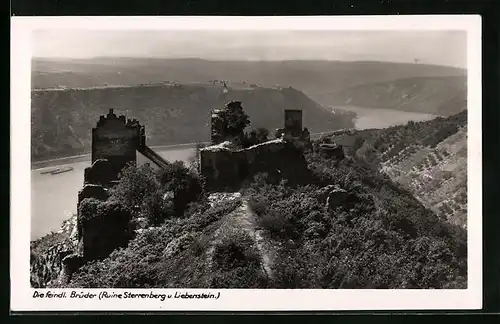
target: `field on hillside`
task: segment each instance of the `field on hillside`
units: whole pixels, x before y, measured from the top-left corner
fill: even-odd
[[[360,131],[353,135],[346,135],[333,137],[334,141],[345,146],[349,155],[360,157],[372,164],[377,166],[392,179],[414,194],[423,204],[430,208],[440,216],[450,222],[465,227],[467,223],[467,109],[460,113],[446,118],[439,117],[433,120],[417,123],[411,122],[404,126],[396,126],[385,129]]]

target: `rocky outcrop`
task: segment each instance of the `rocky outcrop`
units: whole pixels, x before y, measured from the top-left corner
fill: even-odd
[[[333,210],[334,209],[339,205],[348,200],[349,196],[349,193],[345,190],[341,188],[337,187],[334,187],[328,194],[327,200],[326,201],[326,205],[329,210]]]
[[[83,265],[83,260],[82,256],[76,253],[71,253],[63,258],[61,264],[61,270],[58,279],[58,285],[64,286],[68,284],[71,279],[72,274]]]
[[[77,242],[72,237],[76,229],[76,217],[72,217],[62,225],[61,230],[55,233],[49,234],[31,243],[30,268],[30,280],[32,288],[44,288],[52,286],[56,286],[60,283],[61,273],[64,267],[64,259],[75,252],[77,248]],[[70,272],[66,271],[65,275],[70,276]]]
[[[318,190],[316,195],[316,199],[322,203],[324,203],[326,209],[332,210],[341,205],[347,203],[351,202],[356,200],[356,196],[355,194],[344,189],[337,185],[328,185]]]
[[[331,143],[324,143],[319,145],[319,151],[329,157],[332,157],[340,160],[344,158],[345,157],[343,147],[339,145]]]

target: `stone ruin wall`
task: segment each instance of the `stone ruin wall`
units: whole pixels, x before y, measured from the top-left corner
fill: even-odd
[[[130,225],[131,219],[125,215],[120,213],[112,213],[103,217],[94,217],[90,219],[86,219],[82,220],[81,232],[80,237],[82,252],[83,261],[102,259],[106,257],[118,247],[126,245],[132,237],[132,233]]]
[[[96,127],[92,129],[92,141],[91,166],[84,170],[84,185],[78,194],[78,210],[82,201],[87,198],[94,198],[104,202],[109,196],[109,189],[117,183],[119,174],[124,167],[129,164],[135,164],[137,159],[137,151],[145,148],[145,129],[137,120],[115,115],[113,109],[110,109],[107,115],[101,115]],[[77,219],[78,247],[76,247],[74,253],[65,257],[62,263],[63,270],[61,275],[68,280],[75,269],[84,262],[105,257],[115,249],[130,240],[129,225],[130,219],[119,219],[118,215],[102,218],[83,219],[78,211]]]
[[[250,178],[257,173],[264,172],[278,177],[299,178],[308,172],[306,162],[302,152],[304,146],[302,142],[307,142],[306,146],[310,144],[309,133],[307,129],[302,127],[302,110],[285,110],[284,128],[277,130],[278,139],[259,144],[243,149],[230,148],[227,144],[228,136],[224,133],[223,124],[218,115],[218,110],[212,112],[211,120],[212,136],[212,146],[207,147],[200,150],[200,172],[206,181],[207,188],[215,190],[222,188],[237,186],[243,181]]]
[[[223,148],[206,147],[200,151],[200,162],[201,172],[206,181],[207,189],[214,190],[238,186],[243,181],[262,171],[275,178],[300,178],[308,173],[306,161],[300,148],[291,143],[282,139],[278,139],[263,143],[244,149],[238,150]]]

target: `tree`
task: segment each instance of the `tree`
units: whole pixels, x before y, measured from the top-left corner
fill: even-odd
[[[249,116],[244,112],[240,102],[236,101],[232,101],[226,105],[225,109],[221,111],[220,116],[223,121],[227,135],[232,136],[237,138],[243,136],[243,131],[250,123]]]
[[[153,195],[159,188],[159,183],[153,170],[149,165],[145,164],[138,167],[133,166],[129,166],[123,169],[119,178],[119,182],[111,191],[111,197],[124,205],[131,208],[135,208],[137,206],[141,207],[145,197]]]

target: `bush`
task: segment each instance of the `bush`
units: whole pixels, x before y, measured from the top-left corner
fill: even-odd
[[[261,226],[270,233],[271,237],[278,238],[292,238],[297,236],[295,230],[294,225],[291,220],[289,215],[279,213],[278,211],[272,210],[260,216],[259,221],[259,225]]]
[[[115,220],[120,223],[123,219],[131,220],[131,214],[130,209],[120,203],[116,201],[111,200],[105,201],[101,201],[94,198],[86,198],[81,201],[79,206],[79,210],[78,225],[81,230],[83,222],[89,221],[95,219],[102,219]]]
[[[215,246],[213,259],[214,263],[214,269],[210,279],[210,286],[218,288],[263,288],[267,286],[267,279],[258,254],[256,251],[255,244],[251,237],[244,231],[239,230],[229,233],[222,238],[222,241]]]
[[[102,202],[103,201],[93,198],[86,198],[81,201],[79,205],[78,218],[79,226],[83,225],[82,224],[81,222],[86,219],[90,219],[97,216],[99,207]]]
[[[148,197],[154,195],[160,187],[160,183],[158,181],[153,169],[148,164],[137,167],[131,165],[123,169],[119,177],[119,181],[117,185],[111,189],[111,199],[115,200],[128,207],[134,210],[137,205],[139,207],[143,205],[145,197]]]
[[[260,260],[258,254],[255,252],[254,243],[251,237],[246,233],[242,231],[234,231],[236,232],[231,232],[227,235],[223,237],[221,242],[215,245],[214,256],[213,258],[214,264],[218,269],[225,270],[229,270],[240,267],[244,267],[250,264],[260,264]]]
[[[301,255],[301,251],[294,248],[290,249],[283,248],[278,251],[278,257],[274,264],[273,271],[274,277],[271,283],[271,288],[297,289],[304,288],[313,288],[311,287],[319,288],[316,282],[312,282],[309,273],[313,266],[310,262],[310,256],[302,257]]]
[[[176,216],[174,203],[173,203],[172,199],[166,198],[164,200],[164,195],[161,190],[159,190],[151,195],[144,198],[144,202],[142,211],[144,215],[148,220],[149,225],[155,226],[161,224],[165,220]]]
[[[137,213],[139,210],[148,220],[150,225],[157,225],[162,223],[166,219],[173,217],[182,217],[189,203],[198,199],[202,193],[202,184],[197,174],[184,166],[183,162],[178,161],[169,164],[167,169],[162,169],[155,171],[147,165],[143,165],[138,167],[130,166],[124,169],[120,176],[119,182],[115,187],[111,189],[111,196],[109,200],[116,201],[130,209],[136,212],[135,216],[139,216]]]
[[[170,164],[168,169],[161,169],[157,174],[159,182],[162,188],[163,192],[173,192],[173,199],[175,215],[179,217],[183,215],[189,203],[195,201],[202,193],[202,187],[201,182],[197,174],[185,167],[182,161],[177,161],[171,164]]]

